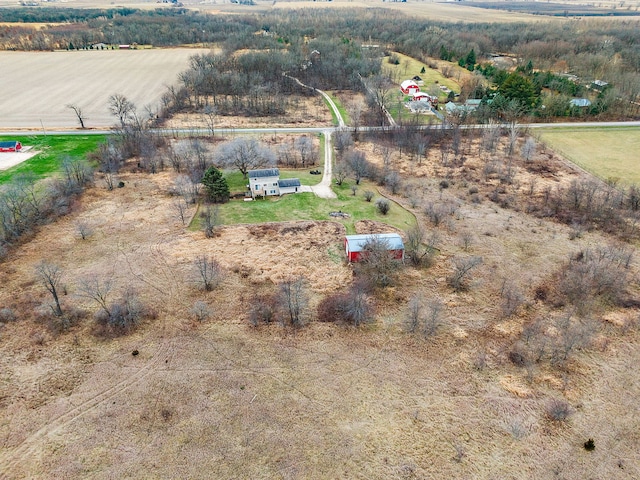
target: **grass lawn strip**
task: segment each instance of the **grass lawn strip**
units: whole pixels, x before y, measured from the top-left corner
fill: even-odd
[[[41,135],[37,136],[0,136],[0,141],[13,140],[21,142],[23,146],[30,146],[41,153],[15,166],[0,172],[0,185],[7,182],[14,176],[21,173],[34,173],[39,179],[58,172],[65,158],[77,159],[86,157],[87,153],[95,150],[105,139],[104,135]]]
[[[636,127],[575,128],[568,127],[540,129],[538,133],[540,140],[572,162],[604,180],[614,179],[625,185],[640,184],[640,171],[637,164],[637,156],[634,152],[640,151],[640,128]]]

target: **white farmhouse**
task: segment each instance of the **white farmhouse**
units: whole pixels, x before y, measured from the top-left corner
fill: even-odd
[[[249,188],[253,199],[259,196],[278,196],[289,193],[296,193],[300,191],[301,184],[299,179],[279,179],[279,168],[252,170],[248,172],[249,182]]]

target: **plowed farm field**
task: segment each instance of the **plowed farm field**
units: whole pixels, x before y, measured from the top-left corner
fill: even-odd
[[[136,105],[138,111],[141,115],[147,105],[157,109],[161,97],[168,86],[177,83],[179,73],[186,70],[190,56],[208,51],[206,49],[176,49],[100,50],[57,52],[0,52],[0,89],[3,93],[0,99],[0,129],[41,128],[49,129],[74,128],[80,126],[74,113],[67,105],[74,104],[81,108],[86,118],[86,128],[110,127],[115,121],[108,108],[108,98],[115,93],[124,95]]]

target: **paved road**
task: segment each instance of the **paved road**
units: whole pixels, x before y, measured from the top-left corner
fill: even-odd
[[[248,134],[293,133],[323,133],[328,131],[332,132],[339,128],[347,130],[351,127],[290,127],[274,128],[268,127],[264,128],[221,128],[215,130],[216,134]],[[557,123],[523,123],[518,125],[522,128],[528,128],[537,129],[541,128],[572,127],[577,129],[582,128],[632,127],[640,127],[640,121],[628,121],[626,122],[591,122],[573,123],[569,122]],[[210,129],[195,129],[154,129],[156,133],[168,135],[183,136],[210,136]],[[51,130],[46,132],[47,135],[101,135],[114,134],[114,130],[109,129],[83,130],[76,129],[74,130]],[[27,130],[0,131],[0,136],[21,136],[42,135],[42,129]],[[359,127],[359,131],[371,131],[390,130],[395,127]],[[463,125],[467,128],[488,128],[488,125]],[[422,129],[435,128],[435,126],[411,127]]]

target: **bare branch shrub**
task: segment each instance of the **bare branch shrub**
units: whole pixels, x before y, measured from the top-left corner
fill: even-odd
[[[425,337],[429,337],[435,335],[442,324],[442,313],[444,309],[444,305],[440,299],[434,299],[429,301],[426,308],[426,314],[423,321],[422,332]]]
[[[372,320],[373,312],[373,308],[370,297],[367,295],[366,286],[357,282],[350,287],[348,291],[339,293],[325,297],[319,304],[317,308],[317,316],[319,321],[326,322],[342,322],[356,326],[359,326]]]
[[[588,313],[596,302],[616,305],[623,301],[627,293],[630,263],[634,252],[627,246],[611,244],[593,249],[587,249],[579,252],[568,262],[561,269],[555,276],[556,290],[559,296],[556,302],[568,302],[577,308],[580,314]]]
[[[0,322],[4,323],[8,323],[13,322],[17,320],[17,317],[13,309],[8,307],[2,307],[4,308],[0,308]]]
[[[277,317],[278,303],[276,296],[272,295],[257,295],[250,299],[249,303],[248,321],[253,326],[257,326],[262,323],[269,324],[276,320]]]
[[[545,408],[545,412],[548,418],[553,421],[558,422],[563,422],[567,420],[575,412],[571,406],[567,401],[560,399],[551,399],[546,403]]]
[[[370,191],[371,190],[366,190],[363,195],[364,195],[364,197],[367,202],[371,202],[371,201],[374,197],[374,192]]]
[[[388,200],[384,199],[378,199],[375,203],[377,211],[381,214],[386,216],[390,209],[390,203]]]
[[[389,249],[389,244],[384,238],[374,237],[363,246],[363,254],[361,260],[354,265],[356,274],[364,283],[372,288],[376,286],[381,287],[386,287],[393,284],[395,275],[402,266],[401,261],[395,258],[393,253]]]
[[[425,232],[419,224],[417,224],[406,232],[405,253],[406,256],[415,267],[426,266],[430,266],[433,260],[435,249],[424,244]]]
[[[152,312],[143,304],[135,290],[131,288],[126,288],[119,300],[100,310],[94,315],[98,328],[98,333],[105,336],[116,336],[128,333],[137,327],[142,320],[146,317],[153,317],[154,313]]]
[[[223,279],[223,269],[217,260],[208,256],[203,254],[198,256],[194,261],[195,277],[196,282],[204,291],[211,291],[218,286]]]
[[[194,316],[196,320],[201,323],[209,319],[212,313],[211,309],[207,303],[203,301],[196,301],[192,307],[191,312]]]
[[[525,298],[520,289],[512,282],[505,279],[502,284],[500,292],[501,298],[501,313],[504,318],[506,318],[516,313],[516,312],[524,302]]]
[[[85,220],[79,220],[75,222],[75,227],[76,231],[80,236],[82,240],[89,238],[93,234],[93,230],[89,222]]]
[[[471,257],[456,257],[452,260],[453,266],[453,271],[447,279],[448,284],[456,291],[460,291],[464,290],[468,287],[471,271],[478,266],[482,264],[483,260],[482,257],[475,256]]]

